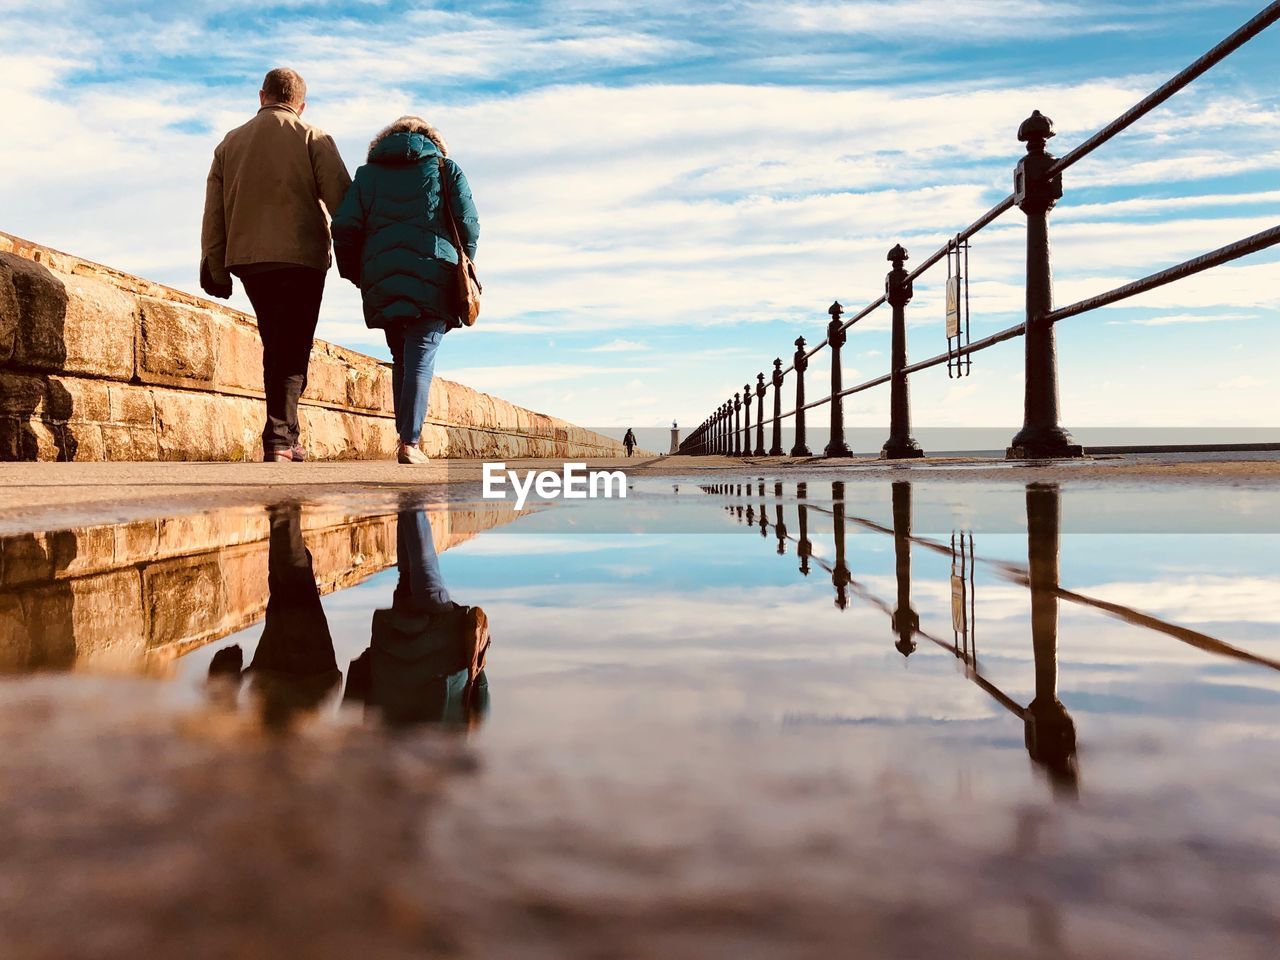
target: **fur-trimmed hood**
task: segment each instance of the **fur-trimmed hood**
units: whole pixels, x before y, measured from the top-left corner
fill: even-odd
[[[398,134],[409,135],[399,138],[410,144],[419,136],[431,142],[440,156],[448,156],[447,144],[437,129],[418,116],[407,115],[399,118],[379,132],[370,143],[367,157],[370,162],[374,162],[375,152],[386,152],[377,150],[388,139]]]

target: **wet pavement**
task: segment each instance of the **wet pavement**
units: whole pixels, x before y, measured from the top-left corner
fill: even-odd
[[[1097,479],[939,478],[929,473],[762,471],[748,475],[634,476],[628,499],[512,505],[481,501],[463,484],[444,503],[420,491],[292,499],[0,538],[0,687],[0,819],[9,835],[0,871],[0,934],[17,957],[183,952],[183,956],[462,956],[1273,957],[1280,938],[1280,492],[1270,483],[1111,484]]]

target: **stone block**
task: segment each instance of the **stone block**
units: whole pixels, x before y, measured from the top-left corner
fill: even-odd
[[[113,547],[116,566],[140,564],[157,558],[160,520],[144,520],[111,527],[114,543]]]
[[[0,366],[8,363],[11,359],[15,348],[20,320],[20,308],[12,277],[12,268],[4,258],[6,254],[0,254]]]
[[[299,419],[303,441],[311,455],[318,459],[336,459],[351,458],[349,434],[341,411],[310,404],[301,404],[299,410]]]
[[[235,546],[266,541],[269,531],[267,514],[259,507],[233,511],[221,511],[211,514],[189,514],[165,519],[160,522],[157,534],[157,554],[160,559],[215,551],[227,546]]]
[[[41,534],[23,534],[0,539],[0,574],[3,578],[0,582],[9,587],[22,584],[45,581],[53,578],[56,567],[55,549],[48,536]]]
[[[438,424],[428,423],[423,426],[419,447],[430,457],[441,458],[448,456],[449,446],[449,432],[447,427]]]
[[[24,418],[32,416],[42,416],[46,411],[47,390],[48,378],[40,375],[17,373],[0,369],[0,415],[15,418]]]
[[[114,559],[114,536],[109,526],[92,526],[56,533],[48,538],[54,566],[52,577],[58,579],[70,579],[113,570],[116,566]]]
[[[122,384],[110,384],[108,391],[108,420],[112,423],[118,424],[141,425],[154,428],[155,418],[155,404],[152,392],[149,388]]]
[[[245,392],[261,395],[263,391],[262,360],[262,344],[255,325],[243,322],[232,316],[214,315],[213,329],[216,339],[216,357],[214,377],[215,386],[237,392]]]
[[[109,384],[104,381],[64,377],[50,377],[48,387],[48,416],[53,419],[75,423],[102,423],[110,420]]]
[[[105,442],[101,424],[88,422],[57,425],[53,427],[59,448],[59,459],[80,462],[100,462],[107,459]]]
[[[228,612],[227,593],[217,553],[164,561],[148,566],[143,572],[143,605],[151,629],[146,642],[148,650],[216,635],[216,626],[226,618]]]
[[[391,370],[374,362],[360,365],[354,365],[348,368],[346,405],[357,409],[382,412],[394,410],[391,391]]]
[[[102,444],[102,459],[107,461],[122,462],[155,461],[161,459],[157,432],[154,424],[104,424],[96,428]],[[77,459],[83,459],[80,454],[87,453],[87,446],[77,447]]]
[[[14,459],[24,461],[64,461],[72,458],[74,451],[67,448],[65,432],[59,426],[34,418],[16,421],[16,433],[17,453]]]
[[[396,553],[396,517],[388,517],[372,518],[366,522],[357,524],[349,528],[351,540],[351,555],[356,558],[364,558],[365,563],[378,567],[394,562]]]
[[[155,406],[158,456],[159,460],[203,460],[240,461],[259,458],[261,453],[261,429],[265,411],[263,402],[246,398],[156,388],[153,393]]]
[[[141,577],[135,568],[70,580],[73,599],[72,624],[77,659],[100,659],[109,654],[124,661],[141,655],[144,649],[146,633],[141,601]]]
[[[328,343],[317,342],[312,351],[308,368],[308,383],[304,396],[310,401],[323,403],[343,405],[347,404],[347,379],[348,365],[339,357],[335,356]]]
[[[266,540],[221,552],[220,560],[222,581],[225,598],[225,620],[215,625],[215,631],[208,636],[221,635],[224,630],[257,618],[265,610],[269,596],[268,580],[269,568],[269,544]]]
[[[68,669],[74,664],[76,645],[75,635],[74,600],[69,582],[56,582],[42,587],[26,590],[21,593],[22,617],[26,634],[26,669],[47,668]]]
[[[0,673],[16,671],[26,668],[29,657],[30,638],[24,615],[22,604],[18,596],[12,593],[0,593]]]
[[[208,311],[182,304],[143,296],[140,300],[140,319],[137,346],[137,378],[145,383],[196,386],[207,386],[214,380],[217,339],[213,315]]]
[[[66,357],[60,371],[69,374],[82,373],[117,379],[130,379],[134,371],[134,353],[137,324],[137,310],[134,298],[107,284],[94,280],[68,276],[64,280],[68,296],[64,330]]]
[[[0,288],[11,285],[11,301],[17,304],[17,329],[9,359],[12,364],[50,372],[87,374],[128,380],[133,374],[137,313],[134,298],[115,287],[93,279],[53,273],[42,265],[10,253],[0,253]]]
[[[431,386],[428,400],[427,419],[440,423],[447,423],[449,418],[450,382],[439,377],[434,377]]]

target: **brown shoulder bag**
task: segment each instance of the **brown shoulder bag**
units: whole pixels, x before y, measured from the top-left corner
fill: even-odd
[[[456,269],[456,311],[460,324],[472,327],[477,321],[480,311],[480,299],[483,289],[477,277],[474,263],[467,254],[454,216],[449,198],[450,191],[446,181],[445,158],[439,157],[438,163],[442,204],[444,213],[458,257]]]

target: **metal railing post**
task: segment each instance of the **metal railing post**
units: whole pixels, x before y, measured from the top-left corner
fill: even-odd
[[[807,524],[807,505],[803,502],[807,495],[807,484],[802,482],[797,484],[797,510],[799,529],[797,545],[797,553],[800,561],[799,566],[799,572],[807,577],[810,571],[809,559],[812,551],[812,547],[808,537]]]
[[[1032,639],[1035,670],[1035,697],[1027,708],[1024,720],[1025,744],[1032,759],[1046,767],[1058,783],[1069,786],[1075,783],[1076,732],[1074,722],[1057,696],[1057,643],[1059,603],[1060,490],[1055,484],[1036,484],[1028,485],[1026,494]]]
[[[782,501],[783,493],[783,486],[781,482],[776,482],[774,486],[775,510],[775,533],[777,540],[777,555],[785,555],[786,549],[787,530],[785,524]]]
[[[913,297],[913,284],[902,264],[910,258],[908,252],[901,244],[897,244],[888,252],[887,259],[894,265],[886,277],[886,298],[892,309],[891,360],[890,434],[880,453],[881,459],[905,459],[923,457],[923,452],[911,434],[909,384],[905,369],[907,365],[907,338],[905,308]]]
[[[910,655],[917,647],[914,635],[919,629],[919,615],[911,606],[911,552],[912,496],[911,484],[905,480],[892,483],[892,509],[895,555],[895,569],[897,584],[897,601],[892,617],[892,627],[898,638],[894,646],[904,657]]]
[[[756,442],[753,456],[762,457],[766,455],[763,436],[764,419],[763,414],[763,406],[766,390],[763,371],[758,374],[755,392],[757,399],[757,419]]]
[[[805,340],[802,335],[794,342],[797,348],[793,360],[793,365],[796,372],[796,407],[795,411],[796,423],[796,442],[789,454],[794,457],[811,457],[812,453],[807,446],[805,430],[805,404],[804,373],[807,368],[808,360],[804,350]]]
[[[1046,318],[1053,306],[1051,261],[1048,227],[1049,213],[1062,194],[1061,175],[1045,176],[1057,159],[1045,150],[1046,141],[1056,135],[1051,120],[1036,110],[1019,127],[1017,140],[1026,143],[1027,154],[1016,165],[1014,180],[1014,200],[1027,217],[1024,425],[1011,442],[1006,454],[1008,459],[1066,458],[1083,456],[1083,450],[1060,423],[1055,328]]]
[[[841,322],[843,308],[837,300],[828,310],[831,317],[827,330],[827,337],[831,353],[830,437],[822,455],[829,458],[851,457],[853,453],[846,442],[844,434],[842,383],[841,348],[847,340],[847,333]]]
[[[834,602],[836,607],[842,610],[846,609],[848,605],[847,588],[852,579],[846,560],[845,543],[846,526],[844,496],[844,483],[836,480],[832,485],[832,511],[834,538],[835,561],[832,570],[831,576],[836,595]]]
[[[746,383],[743,388],[742,394],[743,400],[743,423],[742,456],[750,456],[752,452],[751,439],[751,407],[752,389],[750,383]]]
[[[781,358],[775,358],[771,380],[774,390],[772,437],[771,447],[769,451],[769,456],[784,456],[784,450],[781,437],[781,390],[784,378],[781,368],[782,362]]]

